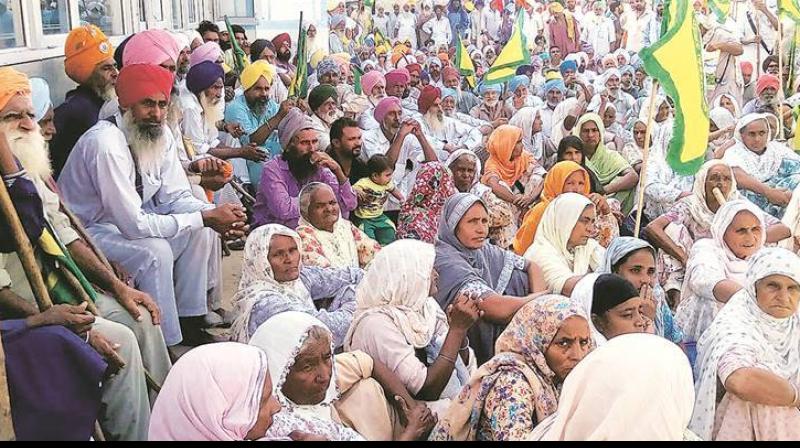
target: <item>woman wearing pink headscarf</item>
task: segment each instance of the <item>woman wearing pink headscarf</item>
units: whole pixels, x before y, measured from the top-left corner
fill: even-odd
[[[256,440],[264,437],[268,428],[272,425],[273,417],[281,408],[273,393],[273,388],[269,373],[267,355],[259,348],[238,343],[218,343],[198,347],[185,354],[173,367],[166,379],[153,408],[150,421],[149,440],[172,441],[182,440],[205,441],[231,441]]]

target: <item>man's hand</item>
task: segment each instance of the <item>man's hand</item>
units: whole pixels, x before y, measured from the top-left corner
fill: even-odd
[[[237,139],[244,135],[244,131],[239,123],[227,123],[227,121],[224,125],[224,131],[232,136],[232,137]]]
[[[478,301],[463,295],[459,295],[446,309],[446,314],[450,328],[460,329],[465,331],[472,327],[477,320],[481,318],[481,312],[478,306]]]
[[[240,148],[239,153],[239,157],[255,162],[262,162],[266,161],[268,157],[266,152],[253,142],[247,145]]]
[[[112,343],[106,339],[98,331],[93,331],[89,333],[89,344],[108,362],[108,371],[109,375],[114,375],[127,365],[117,351],[122,345],[116,343]]]
[[[199,174],[211,174],[222,173],[224,164],[225,162],[215,157],[203,157],[192,162],[189,166],[189,171]]]
[[[27,318],[26,321],[27,325],[32,328],[51,325],[57,325],[66,327],[79,336],[84,337],[87,332],[89,332],[96,318],[87,311],[88,303],[84,302],[77,306],[64,304],[58,305],[54,305],[45,311]]]
[[[403,398],[395,395],[395,399],[399,404],[401,419],[406,421],[405,429],[399,439],[406,441],[425,440],[437,422],[436,418],[424,402],[415,402],[412,408],[407,404]]]
[[[143,306],[150,313],[153,323],[156,325],[160,324],[160,310],[158,306],[152,298],[148,294],[127,286],[116,292],[114,296],[117,300],[136,321],[140,322],[143,320],[139,306]]]
[[[317,151],[313,153],[312,152],[310,162],[318,167],[322,167],[327,168],[337,176],[337,178],[345,177],[342,170],[341,166],[326,153],[321,151]]]
[[[492,126],[495,128],[499,127],[499,126],[508,124],[508,119],[504,118],[500,118],[493,121],[492,122]]]
[[[418,123],[412,119],[407,119],[402,123],[398,132],[398,137],[402,139],[403,138],[412,133],[413,133],[415,126]]]
[[[288,99],[283,101],[280,105],[279,109],[278,114],[281,118],[285,117],[288,113],[290,109],[297,106],[297,104],[296,100],[292,98],[288,98]]]
[[[792,196],[792,191],[783,189],[773,188],[768,188],[765,194],[768,201],[773,204],[781,206],[786,206],[790,203]]]
[[[112,269],[116,277],[123,283],[129,286],[134,286],[134,282],[131,276],[123,266],[116,262],[109,260]]]
[[[244,210],[241,206],[232,204],[224,204],[213,209],[201,212],[203,219],[204,226],[209,227],[221,235],[233,239],[243,237],[247,231],[246,220],[246,214]]]

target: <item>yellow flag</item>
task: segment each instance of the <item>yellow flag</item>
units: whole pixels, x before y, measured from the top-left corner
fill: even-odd
[[[470,88],[474,88],[476,85],[475,67],[459,35],[457,37],[458,42],[456,47],[455,66],[461,75],[466,77],[468,83]]]
[[[705,97],[705,89],[700,36],[691,5],[687,0],[668,0],[665,10],[669,12],[670,22],[666,33],[652,46],[642,49],[639,54],[644,63],[645,71],[662,85],[665,91],[675,104],[675,115],[672,139],[669,143],[667,151],[667,162],[677,172],[684,175],[694,174],[703,163],[708,142],[709,128],[708,108]]]
[[[798,0],[778,0],[778,7],[779,15],[783,17],[787,17],[791,19],[796,22],[800,22],[800,4]]]
[[[498,56],[491,68],[485,74],[483,83],[488,85],[502,83],[510,79],[516,75],[516,71],[519,66],[530,64],[530,53],[527,47],[526,38],[522,32],[524,23],[524,14],[519,14],[512,35]]]

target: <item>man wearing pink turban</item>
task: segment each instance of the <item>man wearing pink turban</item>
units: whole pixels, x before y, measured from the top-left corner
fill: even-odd
[[[138,64],[142,64],[159,65],[168,70],[175,73],[177,69],[177,61],[182,49],[173,35],[167,31],[156,29],[151,29],[137,33],[131,37],[124,49],[123,56],[123,66]]]
[[[221,64],[222,62],[223,53],[221,48],[216,42],[207,42],[202,45],[193,51],[190,57],[190,67],[194,66],[203,62],[208,61]]]
[[[368,161],[371,156],[378,154],[387,156],[391,165],[395,167],[392,180],[404,198],[408,197],[415,180],[420,163],[431,162],[439,160],[436,152],[424,134],[419,122],[406,116],[400,99],[393,96],[387,96],[376,105],[373,112],[374,120],[378,123],[378,127],[364,132],[363,137],[363,145],[360,157],[363,161]],[[386,215],[396,221],[401,204],[391,195],[385,207]],[[410,172],[406,169],[409,162],[413,168]]]

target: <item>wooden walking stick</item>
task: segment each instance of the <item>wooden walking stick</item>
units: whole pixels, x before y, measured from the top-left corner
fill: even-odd
[[[634,236],[638,238],[639,236],[644,205],[644,197],[649,157],[650,142],[654,117],[655,102],[657,97],[658,81],[653,79],[652,84],[651,95],[648,108],[647,120],[644,146],[642,152],[643,161],[639,179],[637,211]]]

